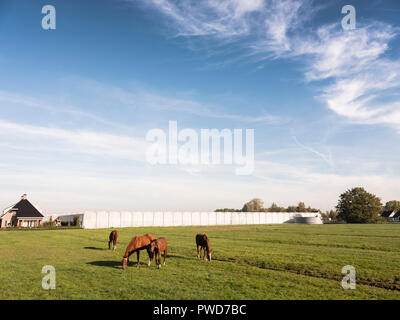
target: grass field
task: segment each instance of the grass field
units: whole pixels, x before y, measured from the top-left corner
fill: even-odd
[[[313,225],[284,224],[276,225],[201,227],[125,228],[119,230],[120,236],[117,252],[107,250],[107,239],[111,229],[84,230],[0,231],[0,299],[400,299],[400,224],[360,225]],[[152,233],[155,237],[166,236],[169,246],[169,253],[166,266],[157,271],[154,263],[148,269],[146,252],[141,252],[141,269],[135,267],[136,255],[132,255],[128,269],[124,271],[121,266],[122,257],[126,246],[134,234]],[[213,251],[213,262],[197,261],[194,238],[197,232],[206,232],[210,238]],[[341,286],[341,268],[346,265],[352,265],[356,268],[357,286],[355,290],[344,290]],[[41,284],[43,275],[41,271],[44,265],[53,265],[56,269],[56,290],[43,290]]]

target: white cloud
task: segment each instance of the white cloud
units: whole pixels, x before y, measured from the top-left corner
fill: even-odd
[[[368,26],[359,26],[356,30],[346,31],[335,25],[323,26],[319,28],[316,37],[304,39],[300,38],[293,40],[298,44],[293,54],[303,56],[307,63],[306,80],[311,81],[329,80],[329,84],[322,84],[322,93],[319,97],[326,106],[337,114],[353,122],[367,124],[383,124],[399,125],[399,96],[394,94],[389,90],[400,89],[400,60],[392,59],[384,56],[389,49],[389,43],[396,35],[396,31],[392,26],[381,23],[373,23]]]
[[[201,1],[191,0],[178,2],[170,0],[149,0],[151,1],[141,1],[146,4],[150,3],[160,12],[168,17],[177,31],[177,36],[213,36],[221,40],[229,41],[236,41],[242,39],[246,36],[252,36],[256,38],[249,42],[253,45],[253,49],[262,50],[269,47],[269,50],[285,51],[290,49],[290,45],[287,37],[287,32],[298,26],[301,20],[310,13],[309,0],[209,0]]]
[[[216,0],[194,1],[193,0],[176,2],[168,0],[151,0],[146,3],[152,3],[154,7],[171,19],[178,31],[178,35],[191,36],[196,36],[215,35],[223,38],[248,34],[250,27],[250,20],[247,19],[246,15],[259,11],[263,8],[263,0],[257,0],[242,1],[238,0]]]
[[[77,153],[111,157],[117,157],[127,159],[144,161],[144,155],[147,144],[144,140],[125,136],[110,134],[101,132],[82,130],[68,130],[57,128],[37,126],[16,123],[0,120],[0,146],[14,149],[41,152],[65,152],[70,154]]]
[[[316,33],[311,27],[306,28],[304,22],[309,21],[317,9],[311,7],[309,0],[280,1],[276,0],[252,1],[226,0],[222,1],[187,1],[176,3],[170,0],[151,0],[156,8],[174,21],[179,35],[192,36],[212,36],[230,41],[248,49],[248,55],[259,56],[258,60],[269,58],[294,58],[301,61],[305,66],[304,76],[307,82],[320,82],[321,92],[318,97],[330,110],[352,122],[367,124],[386,124],[395,127],[399,132],[400,116],[400,97],[389,90],[400,90],[400,58],[388,58],[387,53],[390,49],[390,42],[398,35],[399,29],[381,22],[373,21],[366,25],[358,24],[356,30],[342,30],[340,23],[318,26]]]

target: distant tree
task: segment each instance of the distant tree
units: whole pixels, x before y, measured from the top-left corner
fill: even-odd
[[[297,207],[295,206],[288,206],[288,209],[287,207],[286,212],[297,212]]]
[[[221,209],[216,209],[215,212],[237,212],[241,211],[238,209],[225,208]]]
[[[331,220],[336,221],[338,214],[339,213],[335,210],[330,210],[328,214],[328,216]]]
[[[329,213],[327,210],[325,213],[321,212],[321,216],[323,219],[324,220],[329,220]]]
[[[346,191],[345,193],[341,194],[336,208],[338,212],[338,218],[345,221],[349,223],[376,223],[379,219],[379,215],[382,209],[382,204],[380,198],[373,194],[369,193],[363,188],[358,187]]]
[[[250,201],[244,204],[244,205],[242,209],[243,212],[259,212],[264,210],[263,205],[264,207],[264,202],[260,199],[259,198],[255,198]]]
[[[299,202],[297,208],[296,207],[296,212],[307,212],[307,210],[305,206],[304,202]]]
[[[320,214],[324,220],[329,221],[336,221],[337,216],[337,212],[334,210],[329,210],[331,211],[327,211],[324,213],[320,211],[319,210]],[[312,212],[314,212],[313,210]]]
[[[284,212],[287,210],[283,207],[279,207],[276,203],[272,203],[272,205],[266,210],[269,212]]]
[[[400,201],[394,200],[386,202],[386,203],[383,209],[385,211],[396,211],[400,210]]]

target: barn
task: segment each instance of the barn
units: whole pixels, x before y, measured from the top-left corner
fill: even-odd
[[[5,209],[0,215],[0,227],[3,228],[12,226],[25,227],[36,227],[40,225],[44,217],[41,212],[30,203],[27,199],[27,194],[23,194],[19,202]]]

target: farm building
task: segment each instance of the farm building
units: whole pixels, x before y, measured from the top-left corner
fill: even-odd
[[[103,228],[132,227],[155,226],[180,226],[229,225],[252,224],[269,224],[292,223],[306,223],[319,224],[323,223],[319,213],[314,213],[262,212],[156,212],[104,211],[86,211],[82,214],[74,214],[61,216],[57,217],[62,221],[71,221],[78,216],[80,225],[84,228],[90,229]],[[306,218],[301,221],[300,217]]]
[[[11,226],[26,227],[35,227],[40,225],[44,217],[41,212],[30,203],[27,199],[27,195],[24,194],[19,202],[14,205],[7,208],[1,213],[0,218],[0,227],[3,228]]]
[[[384,211],[381,215],[381,217],[386,218],[391,222],[400,222],[400,210],[386,210],[388,211]]]
[[[76,213],[71,213],[69,214],[59,215],[56,220],[59,221],[59,225],[75,225],[75,223],[78,223],[78,226],[82,226],[82,223],[84,214]]]

